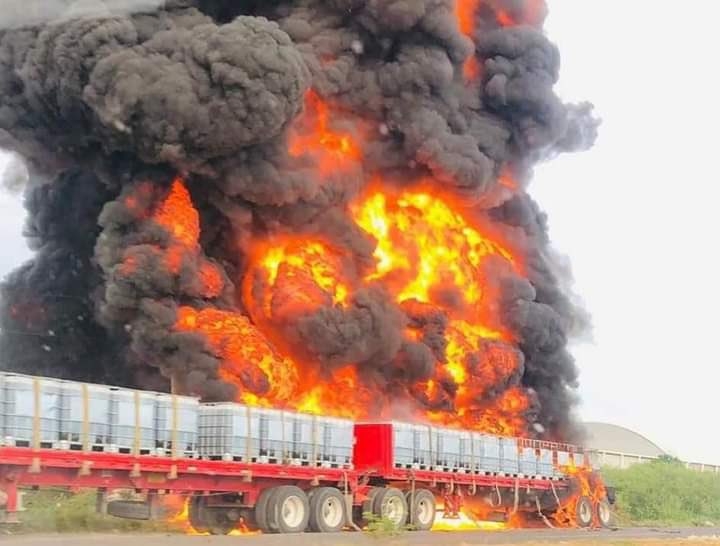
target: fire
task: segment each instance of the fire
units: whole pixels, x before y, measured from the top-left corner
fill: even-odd
[[[280,405],[292,395],[292,390],[297,381],[297,371],[292,361],[277,354],[275,350],[245,316],[237,313],[209,308],[199,310],[186,306],[178,308],[178,316],[175,329],[182,332],[195,332],[203,334],[209,345],[222,360],[223,364],[219,372],[222,379],[240,387],[240,400],[252,405]]]
[[[573,480],[576,490],[568,499],[564,501],[561,507],[553,514],[553,518],[560,527],[577,527],[575,515],[577,510],[577,504],[581,497],[585,497],[589,498],[593,506],[602,500],[606,498],[606,490],[602,478],[591,468],[583,465],[578,466],[573,462],[568,465],[561,467],[563,472]],[[601,527],[596,511],[593,509],[593,516],[592,527]]]
[[[172,516],[167,519],[167,523],[187,535],[200,536],[209,536],[212,534],[208,531],[198,531],[190,524],[189,514],[190,498],[180,499],[180,507],[178,511],[176,502],[166,499],[165,505],[175,505],[177,512]],[[238,523],[236,528],[227,533],[230,536],[236,536],[255,535],[260,534],[260,531],[254,531],[250,529],[242,521]]]
[[[260,250],[262,265],[265,271],[266,282],[273,288],[287,278],[298,279],[304,277],[307,282],[312,284],[322,291],[314,294],[312,292],[298,293],[295,303],[301,301],[311,306],[326,303],[327,294],[331,294],[333,303],[345,303],[348,293],[348,288],[338,277],[337,273],[340,267],[339,260],[339,255],[322,242],[296,238],[289,238],[277,244],[272,244]],[[269,301],[265,301],[264,310],[268,315],[272,314]]]
[[[475,21],[476,13],[482,0],[455,0],[454,14],[458,22],[458,26],[461,32],[473,40],[476,26]],[[470,81],[479,78],[481,71],[481,66],[475,54],[471,54],[466,60],[463,66],[463,73],[466,80]]]
[[[305,112],[293,126],[290,133],[288,152],[292,157],[299,157],[305,154],[309,154],[315,158],[319,172],[326,175],[338,169],[342,170],[348,160],[359,161],[362,156],[361,149],[353,137],[349,132],[340,132],[333,129],[330,117],[330,106],[312,89],[307,92],[305,99]]]
[[[377,247],[374,254],[377,261],[376,272],[369,276],[369,280],[386,278],[394,285],[390,277],[401,271],[398,302],[412,299],[425,303],[432,301],[431,290],[449,283],[462,291],[465,303],[472,305],[479,303],[483,295],[482,283],[477,278],[477,270],[488,255],[498,255],[514,265],[515,260],[510,252],[501,245],[483,236],[471,226],[444,201],[427,193],[404,193],[394,203],[390,203],[386,195],[379,192],[373,194],[355,209],[355,218],[359,226],[377,239]],[[502,337],[501,333],[491,332],[491,337]]]
[[[522,274],[523,266],[510,247],[465,217],[451,201],[421,190],[392,193],[372,190],[350,206],[357,225],[376,241],[374,267],[361,273],[344,252],[318,237],[285,236],[264,241],[250,254],[250,265],[242,284],[242,298],[251,318],[239,312],[209,307],[179,306],[174,330],[201,335],[210,350],[221,362],[218,377],[238,387],[238,399],[246,404],[294,408],[307,412],[361,418],[385,413],[391,402],[373,394],[350,361],[322,376],[276,329],[277,324],[325,307],[346,308],[359,288],[372,284],[382,284],[400,306],[422,304],[445,315],[448,319],[444,334],[447,345],[431,379],[418,382],[408,393],[408,403],[416,406],[419,417],[433,422],[504,434],[519,434],[525,431],[524,414],[530,404],[525,393],[516,383],[523,362],[512,333],[503,324],[498,313],[499,289],[490,281],[501,271]],[[199,243],[200,220],[186,185],[178,178],[144,221],[154,222],[168,234],[168,243],[154,245],[152,253],[176,276],[185,266],[194,267],[202,296],[212,298],[224,289],[224,278],[218,266],[203,256]],[[118,268],[122,275],[138,275],[146,266],[146,255],[129,255]],[[422,343],[424,333],[411,326],[404,331],[408,343]]]
[[[290,236],[274,238],[257,245],[243,283],[243,299],[254,324],[287,357],[281,368],[297,370],[275,379],[290,381],[279,388],[284,394],[283,402],[302,411],[363,418],[383,410],[383,404],[364,387],[352,363],[347,363],[326,377],[319,377],[276,329],[276,325],[324,307],[347,307],[356,290],[370,284],[382,284],[399,305],[418,303],[437,309],[449,317],[446,335],[448,341],[444,360],[437,364],[435,378],[417,384],[413,392],[421,407],[436,408],[429,411],[419,410],[419,416],[435,422],[507,434],[520,433],[525,427],[524,413],[528,406],[525,394],[519,387],[505,388],[521,369],[521,354],[513,347],[514,337],[498,317],[499,291],[489,282],[488,271],[522,271],[522,265],[509,246],[483,232],[460,214],[450,201],[423,191],[408,191],[397,194],[370,191],[350,207],[359,227],[376,240],[374,267],[363,276],[349,266],[348,257],[325,241],[312,237]],[[422,333],[412,328],[406,328],[407,341],[422,342]],[[256,352],[259,363],[264,353],[271,350],[269,343],[261,341]],[[246,349],[259,344],[245,342]]]
[[[469,531],[473,530],[496,531],[504,530],[508,528],[507,523],[503,522],[488,521],[475,519],[463,511],[459,515],[459,517],[455,518],[437,517],[431,530],[434,531]],[[437,507],[438,514],[442,514],[442,507]]]
[[[184,182],[177,177],[172,183],[166,195],[153,210],[148,211],[142,210],[143,203],[147,201],[151,190],[150,186],[145,184],[138,185],[133,192],[125,197],[123,202],[127,209],[142,221],[150,221],[165,231],[169,240],[163,245],[154,243],[150,246],[152,253],[141,257],[131,254],[126,255],[118,268],[119,275],[129,277],[140,273],[143,269],[154,268],[153,263],[145,263],[153,257],[160,259],[167,271],[176,276],[180,275],[185,265],[197,269],[198,293],[206,299],[217,297],[223,290],[225,282],[219,267],[203,256],[199,243],[200,231],[200,217]]]
[[[167,519],[167,523],[174,527],[178,527],[180,531],[184,533],[184,534],[200,536],[209,536],[210,532],[200,532],[194,529],[190,523],[189,518],[189,499],[181,501],[181,507],[177,513]]]
[[[513,333],[503,322],[500,311],[500,280],[506,275],[524,275],[524,265],[510,243],[448,196],[437,194],[425,180],[399,191],[388,190],[388,185],[377,179],[348,208],[357,226],[375,241],[374,264],[358,265],[347,251],[318,235],[284,234],[253,243],[240,284],[241,313],[208,305],[179,305],[175,325],[176,332],[199,334],[220,364],[218,376],[238,388],[238,400],[248,404],[291,408],[313,413],[359,418],[386,416],[399,395],[420,420],[508,435],[521,435],[527,432],[525,415],[531,403],[524,389],[519,385],[523,361]],[[352,362],[342,362],[320,372],[307,349],[288,338],[282,327],[315,312],[333,308],[340,313],[351,310],[358,290],[380,286],[411,319],[417,313],[430,312],[444,316],[441,334],[445,345],[433,350],[437,361],[430,376],[395,391],[391,399],[380,396],[372,384],[372,371],[365,373]],[[181,276],[191,269],[199,296],[211,301],[222,293],[226,283],[221,269],[204,255],[200,246],[200,217],[185,182],[179,178],[173,181],[166,193],[154,206],[143,184],[125,198],[126,207],[142,222],[152,222],[167,234],[167,240],[153,245],[151,254],[127,255],[118,270],[122,275],[139,275],[151,265],[142,260],[158,260],[172,275]],[[288,145],[290,156],[312,155],[320,171],[342,168],[362,157],[358,141],[331,123],[331,107],[312,90],[306,95],[306,112],[292,129]],[[411,321],[404,330],[404,344],[424,343],[427,332]],[[458,15],[465,30],[481,2],[458,3]],[[513,185],[512,177],[503,176],[506,184]]]
[[[175,179],[166,198],[158,206],[153,216],[154,221],[170,233],[177,244],[183,247],[190,248],[197,246],[200,233],[199,215],[192,202],[190,194],[181,179]]]

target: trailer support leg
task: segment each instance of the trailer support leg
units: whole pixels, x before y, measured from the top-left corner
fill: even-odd
[[[103,515],[107,515],[107,490],[104,488],[99,488],[96,492],[96,513]]]
[[[463,503],[463,499],[461,495],[456,492],[455,493],[445,492],[443,497],[444,505],[444,512],[443,517],[449,519],[455,519],[459,518]]]
[[[4,509],[5,516],[1,523],[14,524],[20,523],[18,516],[19,494],[16,479],[9,477],[5,477],[0,483],[0,500],[5,502],[3,507],[2,502],[0,502],[0,508],[4,508]]]

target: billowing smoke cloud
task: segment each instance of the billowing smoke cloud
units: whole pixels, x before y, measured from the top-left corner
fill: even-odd
[[[35,25],[79,18],[91,18],[134,13],[156,9],[165,5],[166,0],[28,0],[4,0],[2,19],[0,19],[0,28],[16,28],[28,25]]]
[[[457,289],[433,293],[441,308],[412,300],[397,305],[386,283],[362,283],[373,268],[376,242],[352,220],[348,204],[379,179],[396,190],[420,179],[457,198],[468,211],[517,247],[527,270],[523,277],[499,267],[487,273],[500,297],[502,323],[513,331],[517,346],[500,358],[499,342],[485,341],[468,355],[466,365],[473,375],[493,378],[472,401],[477,412],[521,385],[530,401],[525,418],[554,438],[570,438],[577,371],[565,345],[583,321],[555,272],[544,216],[525,191],[534,162],[592,145],[598,127],[589,104],[565,104],[552,92],[559,72],[559,54],[541,30],[546,8],[541,0],[417,0],[413,1],[331,0],[224,1],[207,0],[10,2],[0,33],[0,146],[23,156],[31,178],[27,186],[28,229],[37,257],[9,276],[2,287],[0,351],[4,368],[145,386],[180,376],[186,389],[212,400],[237,396],[238,389],[271,389],[273,373],[263,364],[230,385],[222,371],[226,342],[176,326],[185,309],[247,315],[282,352],[292,352],[321,379],[352,363],[369,387],[412,398],[430,407],[450,410],[459,391],[457,381],[438,372],[445,364],[450,326],[448,312],[461,306]],[[329,291],[297,290],[301,277],[280,267],[272,299],[258,307],[269,287],[252,267],[257,241],[287,236],[322,239],[349,285]],[[307,136],[327,121],[330,133],[344,135],[342,162]],[[436,394],[419,393],[417,383],[438,377]],[[177,218],[182,228],[172,228],[166,218]],[[296,303],[305,297],[312,310]]]

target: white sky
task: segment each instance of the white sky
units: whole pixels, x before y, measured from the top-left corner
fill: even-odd
[[[720,374],[715,342],[720,306],[720,260],[710,238],[720,227],[716,212],[719,183],[715,157],[720,118],[720,85],[717,74],[717,23],[720,5],[708,0],[688,0],[682,4],[652,0],[549,0],[551,11],[547,24],[548,34],[560,47],[564,61],[559,91],[566,100],[591,99],[603,121],[599,143],[588,153],[561,157],[539,168],[531,191],[549,214],[552,236],[557,248],[569,256],[575,272],[576,288],[592,314],[595,327],[593,343],[574,348],[581,371],[582,418],[622,424],[639,432],[684,459],[720,464],[720,442],[716,441]],[[19,197],[0,194],[0,232],[3,236],[0,275],[4,275],[29,255],[21,238],[23,214]]]

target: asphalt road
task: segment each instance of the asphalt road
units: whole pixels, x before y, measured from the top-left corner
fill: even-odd
[[[0,543],[4,546],[126,546],[130,544],[160,546],[229,546],[242,542],[243,546],[449,546],[532,544],[615,544],[621,545],[669,543],[692,544],[720,544],[720,528],[666,529],[632,528],[614,531],[552,530],[513,530],[489,532],[478,531],[458,532],[406,533],[398,537],[381,537],[360,533],[344,533],[332,535],[307,534],[299,535],[266,535],[214,537],[208,536],[169,535],[77,534],[0,536]]]

